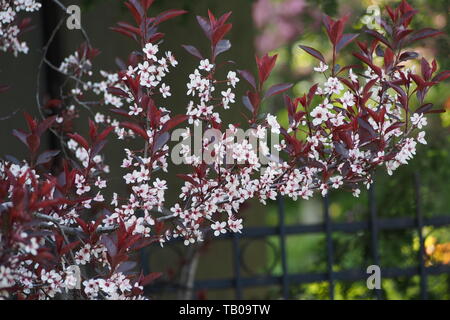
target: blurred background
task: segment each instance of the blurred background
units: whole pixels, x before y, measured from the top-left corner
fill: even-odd
[[[319,197],[309,201],[289,201],[281,199],[265,207],[251,200],[242,212],[247,230],[240,236],[209,240],[200,245],[187,248],[181,243],[170,243],[163,250],[158,246],[149,248],[136,257],[146,272],[163,271],[163,277],[147,289],[149,295],[156,299],[172,298],[189,299],[241,298],[264,299],[374,299],[450,299],[450,112],[430,116],[427,132],[428,145],[419,147],[416,159],[390,176],[382,169],[376,176],[376,182],[372,190],[362,192],[358,199],[343,191],[333,192],[325,201]],[[173,0],[169,1],[157,0],[152,8],[153,13],[172,8],[189,10],[189,14],[170,21],[161,28],[168,35],[162,47],[175,53],[181,64],[168,80],[172,88],[172,97],[167,100],[167,108],[183,114],[188,100],[185,94],[186,79],[198,61],[183,51],[179,44],[191,44],[206,51],[206,42],[196,22],[195,15],[206,15],[208,8],[218,15],[233,10],[232,48],[225,59],[237,61],[239,69],[255,70],[254,55],[279,53],[279,58],[275,73],[268,85],[281,82],[295,83],[291,93],[295,96],[302,95],[316,80],[312,70],[318,62],[297,47],[301,43],[329,53],[330,49],[321,25],[322,11],[334,17],[351,13],[348,31],[358,32],[367,20],[367,6],[397,5],[398,1],[308,0]],[[36,28],[24,36],[30,47],[30,54],[16,58],[2,54],[0,58],[0,83],[9,85],[13,88],[1,96],[0,118],[10,117],[0,122],[0,157],[9,154],[23,159],[25,150],[11,134],[12,129],[25,126],[21,116],[22,110],[36,115],[36,89],[45,99],[56,98],[60,75],[48,69],[42,73],[38,89],[36,77],[43,47],[62,14],[49,0],[44,0],[41,12],[32,17]],[[113,0],[62,1],[65,5],[78,4],[82,6],[82,24],[89,34],[93,45],[103,52],[94,62],[96,70],[115,71],[115,57],[125,58],[136,47],[133,42],[109,30],[117,21],[130,19],[122,1]],[[449,49],[450,45],[449,0],[410,0],[410,4],[420,12],[414,21],[414,28],[432,27],[444,31],[447,35],[423,41],[420,47],[413,48],[427,59],[436,58],[440,69],[450,69]],[[83,37],[77,32],[62,28],[50,47],[48,59],[57,65],[68,55],[76,50]],[[450,111],[450,85],[448,81],[430,90],[428,101]],[[120,177],[120,164],[123,148],[113,142],[108,145],[107,158],[113,175]],[[381,266],[382,290],[369,290],[366,285],[366,267],[373,264]],[[239,102],[222,115],[225,122],[236,123],[242,121],[240,112],[245,108]],[[287,124],[287,115],[280,100],[274,99],[264,107],[276,115]],[[168,202],[175,200],[180,183],[175,176],[176,167],[168,180],[171,191]],[[125,189],[118,178],[111,183],[115,191]],[[349,53],[340,57],[342,63],[351,64],[353,58]],[[86,131],[86,121],[79,119],[76,130]],[[247,90],[241,80],[238,90]]]

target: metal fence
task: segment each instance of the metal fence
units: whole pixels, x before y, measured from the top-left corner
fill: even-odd
[[[340,232],[354,234],[361,232],[370,235],[370,255],[374,265],[380,266],[382,278],[412,277],[418,275],[420,279],[420,299],[428,299],[427,275],[450,274],[450,265],[438,265],[426,266],[423,228],[427,226],[438,227],[450,226],[450,216],[437,216],[429,218],[424,217],[421,207],[420,177],[416,174],[414,178],[415,200],[415,208],[410,217],[388,218],[380,218],[378,206],[375,195],[375,184],[370,188],[368,196],[369,200],[368,207],[369,213],[367,221],[349,222],[333,222],[330,216],[329,203],[328,197],[324,197],[322,205],[323,213],[323,223],[302,225],[304,224],[286,225],[286,212],[284,198],[277,198],[278,223],[277,227],[248,227],[244,229],[242,234],[227,234],[213,240],[228,239],[232,240],[232,261],[233,277],[203,280],[195,281],[192,287],[188,288],[194,292],[201,290],[213,290],[234,289],[235,299],[244,299],[244,289],[255,287],[270,286],[280,286],[280,297],[290,300],[290,287],[297,285],[324,282],[328,282],[328,294],[330,299],[335,299],[335,282],[340,281],[366,281],[368,275],[365,269],[356,269],[335,271],[334,265],[335,251],[333,240],[333,233]],[[288,259],[298,259],[302,257],[289,257],[286,248],[286,240],[287,236],[305,234],[324,234],[326,243],[326,272],[288,273]],[[383,258],[380,254],[379,243],[379,235],[381,231],[390,230],[414,230],[418,231],[420,246],[417,256],[417,265],[413,267],[383,267]],[[278,257],[281,264],[281,275],[264,274],[247,277],[241,273],[244,266],[242,240],[253,239],[265,239],[276,236],[279,240]],[[172,283],[158,284],[149,286],[146,291],[153,293],[158,292],[164,285],[164,290],[177,290],[180,286]],[[374,289],[374,297],[378,299],[384,299],[382,290]]]

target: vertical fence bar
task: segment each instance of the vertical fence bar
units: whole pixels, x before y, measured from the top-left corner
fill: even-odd
[[[243,289],[241,273],[241,254],[239,240],[239,236],[236,234],[234,234],[232,239],[233,263],[234,274],[235,288],[235,295],[237,300],[241,300],[243,298],[243,294],[242,293]]]
[[[284,199],[280,194],[277,198],[278,213],[279,219],[279,227],[280,247],[281,253],[282,275],[282,295],[284,299],[289,299],[289,290],[288,275],[287,264],[286,241],[286,235],[285,212],[285,206]]]
[[[330,300],[334,300],[334,285],[333,262],[333,255],[334,257],[332,238],[331,219],[329,213],[329,202],[328,195],[323,197],[323,208],[324,220],[326,235],[327,259],[327,270],[329,285],[329,296]]]
[[[60,8],[52,1],[42,1],[41,21],[43,32],[43,45],[44,47],[51,38],[55,28],[57,27],[62,17]],[[40,103],[42,103],[43,97],[54,99],[60,95],[60,90],[59,88],[63,82],[62,76],[59,72],[44,64],[43,69],[44,67],[45,82],[44,95],[41,99]],[[46,53],[46,59],[54,65],[58,65],[63,58],[62,54],[63,42],[59,32],[54,35],[54,36]],[[51,149],[59,150],[62,148],[59,139],[53,134],[47,132],[49,147]],[[40,91],[41,87],[36,89]]]
[[[372,255],[373,263],[381,268],[380,263],[380,259],[378,241],[378,232],[379,234],[378,225],[377,208],[375,190],[376,186],[374,177],[374,181],[370,187],[368,195],[369,195],[369,221],[370,230],[371,238],[371,251]],[[382,300],[382,289],[374,289],[377,299]]]
[[[420,184],[421,186],[420,175],[417,171],[414,174],[415,206],[416,208],[415,212],[417,230],[418,232],[420,245],[418,255],[419,262],[420,284],[420,295],[421,299],[425,300],[428,298],[427,289],[427,275],[425,266],[424,255],[425,250],[424,246],[423,229],[423,217],[421,207],[422,206],[421,201]]]

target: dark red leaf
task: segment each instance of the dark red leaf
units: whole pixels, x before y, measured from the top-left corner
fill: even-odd
[[[162,276],[162,273],[158,272],[153,272],[144,277],[140,282],[141,285],[144,286],[145,286]]]
[[[107,87],[107,92],[112,94],[116,96],[121,96],[127,98],[129,98],[129,94],[127,93],[123,90],[119,88],[115,87],[109,87],[108,89]]]
[[[117,108],[111,108],[110,111],[116,114],[127,117],[127,118],[131,118],[131,117],[126,110],[121,109]]]
[[[153,146],[153,150],[154,152],[160,150],[168,141],[170,137],[170,136],[169,132],[164,132],[157,137],[156,141]]]
[[[426,104],[425,104],[418,108],[415,112],[415,113],[422,114],[420,113],[425,113],[432,109],[433,105],[432,103],[428,103]]]
[[[222,40],[225,35],[231,30],[232,26],[232,24],[226,24],[221,26],[216,30],[214,31],[212,40],[213,46],[216,46],[219,41]]]
[[[64,246],[61,250],[60,255],[64,255],[66,254],[70,251],[77,247],[77,246],[82,242],[78,240],[68,244],[69,245]]]
[[[330,36],[330,40],[335,47],[342,37],[343,29],[344,25],[342,21],[341,20],[337,20],[333,25],[331,29]]]
[[[360,35],[358,34],[344,34],[341,39],[338,43],[336,47],[336,49],[338,52],[350,43]]]
[[[165,123],[161,131],[162,132],[170,131],[173,128],[182,123],[188,119],[188,117],[189,116],[180,114],[173,117]]]
[[[278,55],[278,54],[272,55],[274,56],[270,56],[267,54],[260,58],[259,59],[256,55],[256,61],[258,68],[259,79],[260,81],[260,85],[261,87],[266,80],[267,80],[275,65]]]
[[[10,88],[10,86],[6,85],[0,85],[0,93],[2,93],[8,91]]]
[[[408,51],[403,53],[402,53],[399,58],[400,61],[405,61],[415,59],[419,56],[417,52],[414,52]]]
[[[376,133],[373,128],[367,121],[360,117],[358,117],[357,120],[358,120],[358,124],[367,131],[368,131],[371,136],[374,137],[376,136]]]
[[[136,34],[136,35],[140,35],[140,29],[129,24],[130,23],[122,22],[118,22],[117,25],[123,29],[129,32]]]
[[[425,28],[413,33],[408,40],[410,41],[408,42],[413,42],[426,38],[430,38],[439,35],[444,34],[444,33],[435,29],[429,28]]]
[[[37,134],[40,136],[51,127],[56,120],[56,116],[53,116],[46,118],[40,123],[39,124],[37,128]]]
[[[29,148],[27,140],[28,134],[20,130],[13,129],[12,134],[25,144]]]
[[[394,58],[394,54],[392,50],[389,47],[385,49],[384,56],[384,65],[387,70],[388,70],[392,67]]]
[[[52,151],[47,151],[39,155],[39,156],[36,161],[36,165],[44,164],[47,163],[53,158],[61,152],[58,150],[54,150]]]
[[[264,98],[267,98],[275,95],[280,94],[290,89],[293,85],[294,84],[284,83],[282,84],[278,84],[273,86],[268,89],[264,96]]]
[[[134,18],[137,24],[140,25],[142,20],[143,14],[144,13],[141,7],[139,11],[135,6],[133,1],[129,1],[131,2],[125,2],[125,6],[127,6]],[[140,5],[139,6],[140,8]]]
[[[212,36],[211,26],[209,21],[203,17],[199,16],[197,16],[197,20],[200,26],[204,32],[207,37],[207,38],[211,40]]]
[[[176,174],[177,177],[181,178],[181,179],[190,183],[195,186],[198,186],[199,185],[198,182],[195,181],[191,176],[184,174]]]
[[[214,52],[214,57],[216,57],[220,54],[227,51],[231,48],[231,42],[228,40],[220,40],[216,46]]]
[[[143,0],[142,3],[144,5],[144,9],[147,10],[150,8],[154,1],[155,0]]]
[[[389,133],[389,132],[398,128],[404,125],[404,122],[396,122],[386,129],[385,134]]]
[[[307,105],[308,107],[311,103],[314,97],[314,96],[316,93],[318,86],[318,84],[314,84],[310,89],[307,96]]]
[[[187,52],[196,57],[200,59],[203,59],[203,57],[199,50],[195,47],[190,45],[182,45],[182,46]]]
[[[299,47],[311,55],[324,63],[325,63],[325,60],[323,56],[320,52],[313,48],[306,46],[302,45],[299,45]]]
[[[119,27],[110,27],[111,30],[126,36],[131,38],[136,41],[138,41],[137,35],[123,28]]]
[[[238,72],[255,90],[256,88],[256,81],[254,77],[249,71],[243,70],[238,70]]]
[[[242,101],[244,105],[249,111],[253,113],[254,112],[254,108],[248,96],[246,95],[245,94],[242,98]]]
[[[392,49],[392,47],[390,43],[383,35],[378,32],[374,30],[372,30],[368,29],[370,30],[365,30],[365,32],[378,40],[387,46]]]
[[[113,126],[109,126],[98,135],[97,140],[100,141],[104,140],[110,133],[114,128]]]
[[[74,140],[85,149],[88,150],[89,150],[89,145],[87,141],[80,135],[76,133],[74,134],[68,134],[68,138],[69,137]]]
[[[432,80],[434,82],[440,82],[445,80],[450,77],[450,70],[445,70],[435,76]]]
[[[183,10],[172,9],[164,12],[163,12],[157,16],[154,22],[155,25],[157,25],[168,20],[179,16],[187,13],[187,11]]]
[[[145,139],[148,139],[148,136],[146,132],[142,127],[135,123],[127,122],[121,122],[121,124],[120,125],[125,128],[129,129],[138,135]]]
[[[423,113],[430,114],[444,113],[447,111],[443,109],[438,109],[436,110],[431,110]]]

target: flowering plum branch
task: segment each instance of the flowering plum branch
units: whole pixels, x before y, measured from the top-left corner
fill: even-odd
[[[209,52],[205,53],[191,45],[183,45],[184,49],[198,60],[198,67],[189,75],[186,94],[190,100],[184,113],[175,115],[161,104],[173,94],[165,76],[179,63],[171,51],[162,52],[163,34],[157,30],[161,23],[187,13],[182,10],[170,10],[153,17],[147,15],[154,0],[130,0],[124,2],[134,19],[134,24],[120,21],[113,30],[134,40],[139,48],[130,54],[126,62],[118,60],[119,72],[100,71],[102,81],[93,81],[95,73],[93,60],[101,53],[86,42],[57,66],[42,60],[66,77],[60,96],[46,102],[40,110],[41,121],[25,113],[28,131],[14,130],[13,134],[27,147],[29,156],[24,162],[8,157],[0,162],[0,229],[0,296],[5,298],[40,299],[69,296],[78,281],[82,285],[75,297],[86,299],[143,299],[143,287],[158,277],[160,273],[136,274],[132,253],[155,242],[162,245],[172,239],[182,239],[185,245],[202,242],[208,234],[219,236],[228,232],[242,232],[244,222],[239,210],[246,200],[256,198],[264,204],[278,196],[309,199],[318,191],[324,196],[332,189],[347,188],[358,197],[361,185],[370,186],[374,169],[385,166],[389,174],[415,156],[417,143],[426,144],[424,128],[427,124],[426,114],[440,112],[424,100],[430,88],[450,77],[450,71],[437,72],[437,62],[421,59],[418,73],[405,62],[418,58],[418,53],[406,50],[416,41],[441,34],[433,29],[411,30],[410,23],[416,13],[405,0],[395,10],[387,6],[388,20],[381,19],[378,31],[366,30],[370,42],[358,41],[358,34],[344,33],[347,16],[337,20],[324,16],[323,22],[334,53],[330,62],[316,49],[301,44],[302,49],[319,61],[314,71],[324,75],[324,82],[314,84],[303,96],[291,97],[286,94],[292,84],[277,84],[267,88],[266,84],[276,64],[277,56],[256,57],[257,75],[236,68],[236,62],[221,61],[221,54],[231,49],[231,42],[225,38],[231,30],[230,13],[217,17],[210,11],[207,17],[197,17],[198,24],[209,42]],[[123,182],[129,191],[122,194],[115,189],[111,199],[106,200],[110,171],[103,148],[111,137],[126,143],[121,167],[124,171]],[[183,163],[186,170],[178,176],[183,183],[178,201],[172,204],[166,203],[167,181],[160,176],[169,171],[169,155]],[[282,128],[275,115],[261,113],[266,99],[282,94],[290,124]],[[353,55],[365,66],[340,66],[337,62],[342,49],[355,42],[360,50]],[[244,124],[224,124],[220,114],[242,101]],[[73,122],[81,115],[79,107],[87,109],[93,118],[88,121],[89,131],[87,137],[73,131]],[[61,150],[41,150],[41,139],[48,130],[61,140]],[[235,88],[244,81],[249,88],[240,100],[236,97]],[[169,140],[178,129],[182,143],[171,150]],[[249,127],[246,136],[236,139],[241,126]],[[80,279],[68,271],[74,265],[80,268]],[[272,138],[283,138],[278,144],[267,145],[269,133]],[[26,4],[37,9],[39,5],[30,0]],[[421,106],[412,111],[413,99]],[[132,140],[138,141],[138,148],[129,146]],[[91,94],[97,97],[92,101],[86,100]],[[18,7],[25,1],[13,1]],[[196,132],[200,132],[200,140],[195,140]]]

